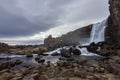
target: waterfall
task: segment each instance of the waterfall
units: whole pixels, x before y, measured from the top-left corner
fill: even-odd
[[[86,43],[81,45],[88,45],[93,42],[97,43],[100,42],[104,41],[105,37],[104,35],[105,33],[105,29],[107,25],[107,19],[99,23],[95,24],[93,24],[90,37],[89,41]],[[99,56],[96,54],[88,52],[86,48],[84,48],[80,49],[77,45],[77,49],[79,49],[80,50],[82,54],[80,55],[93,56]]]
[[[105,33],[105,29],[107,25],[107,19],[101,22],[102,23],[93,24],[90,38],[89,43],[95,42],[96,43],[101,42],[99,41],[104,41],[105,37],[104,35]]]

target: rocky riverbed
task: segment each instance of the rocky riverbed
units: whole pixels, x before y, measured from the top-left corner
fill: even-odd
[[[111,80],[109,79],[115,80],[119,80],[120,78],[120,71],[119,67],[120,67],[119,61],[120,57],[116,56],[113,56],[115,57],[105,60],[98,60],[90,59],[92,60],[85,58],[80,58],[79,60],[75,61],[69,61],[61,60],[54,64],[48,61],[45,65],[45,63],[40,63],[39,65],[35,66],[31,66],[27,65],[19,68],[13,66],[21,64],[21,61],[17,60],[16,62],[7,62],[3,64],[0,65],[0,80]]]
[[[37,56],[24,56],[28,58],[25,58],[30,60],[31,63],[30,64],[26,64],[27,62],[27,60],[25,64],[25,59],[24,59],[18,58],[11,61],[11,59],[0,64],[0,80],[119,80],[120,78],[120,68],[119,70],[120,64],[120,57],[119,53],[120,49],[119,48],[120,46],[118,45],[112,45],[104,43],[94,44],[93,43],[89,46],[79,46],[80,48],[85,47],[90,51],[88,52],[97,52],[97,54],[101,55],[104,57],[99,58],[95,56],[91,57],[92,56],[87,57],[83,56],[80,56],[81,52],[80,53],[76,50],[78,49],[66,49],[60,52],[60,54],[58,53],[51,54],[51,58],[50,57],[50,55],[46,55],[40,54]],[[31,61],[34,60],[37,64],[32,66],[31,64],[35,63]],[[99,49],[99,51],[97,47],[101,48]],[[53,62],[55,60],[56,62],[53,63]],[[114,55],[110,55],[113,54],[114,52]],[[55,58],[56,56],[57,60]],[[53,60],[52,62],[52,59],[55,59]],[[49,57],[49,60],[46,59],[48,59]],[[71,53],[72,51],[72,55]],[[23,64],[24,62],[24,66]],[[75,54],[76,53],[78,54]]]

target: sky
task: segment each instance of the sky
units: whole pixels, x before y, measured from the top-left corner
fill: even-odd
[[[109,16],[109,7],[108,0],[0,0],[0,42],[4,42],[12,45],[19,44],[41,44],[48,35],[52,35],[54,37],[61,36],[61,35],[74,30],[82,27],[87,25],[95,23],[100,22],[105,19]]]

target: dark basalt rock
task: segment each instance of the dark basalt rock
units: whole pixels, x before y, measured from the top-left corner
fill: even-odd
[[[80,50],[79,50],[75,48],[71,48],[69,49],[70,53],[72,53],[74,55],[80,55],[81,54]]]
[[[22,61],[20,60],[14,60],[16,61],[11,61],[5,62],[0,64],[0,70],[10,68],[16,66],[14,65],[18,65],[22,63]]]
[[[39,55],[40,56],[38,56],[34,59],[37,61],[43,57]]]
[[[38,63],[44,63],[45,61],[45,59],[40,59],[39,58]]]
[[[72,55],[70,51],[66,49],[62,49],[61,52],[61,56],[65,57],[70,58]]]
[[[48,56],[50,54],[40,53],[39,52],[38,56]]]
[[[40,55],[36,57],[35,60],[36,62],[40,63],[44,63],[45,62],[45,58],[44,60],[43,57]]]
[[[105,32],[105,37],[107,42],[115,44],[120,44],[120,0],[109,0],[110,8],[109,6],[110,15],[108,19],[108,25]]]
[[[92,43],[88,46],[87,45],[87,49],[89,52],[96,53],[97,53],[98,48],[99,50],[99,45],[98,47],[94,42]]]
[[[61,54],[56,52],[54,53],[52,53],[51,56],[59,56]]]
[[[72,51],[73,55],[80,55],[81,54],[80,50],[76,49]]]
[[[26,57],[33,57],[33,55],[31,54],[27,54]]]
[[[44,42],[44,46],[45,46],[49,49],[51,50],[57,48],[61,47],[74,45],[78,45],[80,42],[85,41],[85,42],[89,40],[87,39],[89,39],[92,27],[92,25],[88,25],[88,26],[83,27],[73,31],[69,32],[68,33],[63,35],[60,37],[53,38],[50,34],[50,36],[47,36],[49,37],[45,39]]]

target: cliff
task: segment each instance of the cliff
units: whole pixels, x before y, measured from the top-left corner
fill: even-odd
[[[68,46],[75,45],[82,43],[83,40],[84,42],[87,41],[90,36],[92,27],[92,25],[88,25],[88,26],[81,28],[78,29],[74,31],[68,32],[70,33],[65,34],[60,37],[54,38],[50,35],[49,37],[44,40],[44,44],[47,48],[52,49],[64,46]]]
[[[110,15],[108,19],[108,25],[105,32],[106,40],[107,42],[116,44],[120,44],[120,0],[109,0],[110,7],[109,5],[109,7]]]

